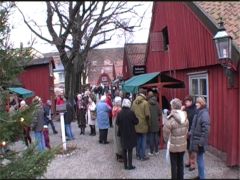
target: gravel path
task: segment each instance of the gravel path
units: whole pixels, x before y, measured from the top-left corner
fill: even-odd
[[[73,131],[76,139],[72,141],[67,141],[68,144],[72,143],[77,145],[78,149],[75,153],[70,156],[61,157],[57,156],[51,163],[48,168],[48,170],[45,174],[45,177],[53,179],[58,178],[83,178],[100,179],[104,178],[111,179],[115,178],[130,179],[148,178],[154,179],[171,178],[170,170],[170,166],[167,165],[165,161],[165,150],[161,150],[159,155],[151,157],[148,161],[143,162],[136,159],[135,150],[133,152],[133,164],[137,169],[129,171],[123,169],[123,163],[117,162],[114,155],[113,150],[113,129],[110,127],[108,135],[109,144],[105,145],[98,143],[98,129],[96,136],[89,136],[89,127],[87,127],[85,135],[79,135],[80,131],[75,121],[72,125]],[[208,152],[207,152],[205,157],[206,169],[206,177],[209,178],[221,179],[224,178],[232,178],[239,179],[239,168],[230,168],[226,167],[224,163],[218,158]],[[55,146],[61,144],[61,140],[60,125],[59,121],[55,121],[56,129],[60,132],[57,134],[52,134],[51,126],[49,130],[50,132],[50,142],[52,146]],[[184,177],[188,179],[197,176],[197,170],[190,172],[186,168]]]

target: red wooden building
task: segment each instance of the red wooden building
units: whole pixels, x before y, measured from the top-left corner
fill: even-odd
[[[54,62],[52,57],[43,58],[40,58],[31,60],[25,68],[23,72],[20,76],[20,80],[22,83],[23,87],[30,90],[34,92],[34,94],[40,97],[42,97],[41,98],[44,104],[49,98],[52,102],[52,106],[54,107],[54,87],[53,70],[54,66],[55,68]]]
[[[146,45],[146,43],[137,43],[131,44],[133,43],[128,43],[124,45],[123,65],[122,74],[123,74],[123,78],[124,80],[128,79],[133,76],[133,66],[137,66],[144,65],[145,63]]]
[[[240,110],[239,106],[240,96],[240,90],[239,85],[240,77],[239,69],[234,73],[233,86],[230,86],[223,67],[219,63],[213,38],[218,30],[219,15],[223,18],[224,24],[227,31],[233,38],[233,49],[232,58],[238,65],[240,60],[239,55],[240,37],[239,20],[239,15],[240,3],[236,2],[166,2],[157,1],[153,3],[152,16],[146,58],[146,62],[147,72],[160,72],[182,81],[185,83],[185,88],[175,89],[160,89],[162,94],[170,100],[175,97],[182,99],[189,94],[195,97],[200,96],[204,96],[207,100],[209,110],[211,119],[211,125],[209,141],[209,149],[220,154],[225,159],[228,166],[240,165],[239,148],[239,132]]]

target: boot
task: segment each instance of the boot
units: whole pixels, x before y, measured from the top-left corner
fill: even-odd
[[[93,130],[93,136],[97,135],[96,134],[96,130],[95,125],[92,126]]]
[[[85,128],[82,128],[82,134],[85,135]]]
[[[83,128],[81,126],[80,131],[80,135],[84,134],[83,133]]]
[[[124,169],[128,170],[127,161],[127,150],[125,149],[124,148],[123,153],[124,165]]]
[[[90,126],[90,136],[94,135],[93,134],[93,128],[91,124]]]
[[[134,168],[136,167],[132,165],[132,150],[128,150],[128,163],[129,167],[128,165],[128,170],[136,169]]]

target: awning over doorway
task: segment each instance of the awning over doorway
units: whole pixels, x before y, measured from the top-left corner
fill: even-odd
[[[161,74],[160,72],[156,72],[152,73],[148,73],[135,76],[124,82],[122,89],[125,92],[137,93],[139,87],[148,85],[153,87],[155,86],[159,86],[167,88],[184,88],[184,82],[181,81],[169,76],[165,74]]]
[[[24,88],[20,87],[16,87],[12,88],[8,88],[10,91],[19,95],[23,98],[28,98],[34,96],[34,92]]]

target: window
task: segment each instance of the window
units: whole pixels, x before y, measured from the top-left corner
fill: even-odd
[[[62,72],[63,73],[59,73],[59,82],[64,82],[65,80],[64,73]]]
[[[168,32],[168,28],[166,27],[162,30],[163,40],[163,47],[164,51],[167,51],[168,49],[169,41]]]
[[[163,45],[162,32],[152,32],[150,35],[150,45],[151,51],[161,51],[163,50],[162,43]]]
[[[94,66],[97,66],[97,61],[92,61],[92,65]]]
[[[49,74],[52,78],[53,76],[53,68],[52,63],[49,63]]]
[[[193,98],[195,102],[197,100],[195,99],[199,96],[203,96],[205,99],[207,103],[207,106],[209,106],[209,102],[208,87],[208,74],[206,73],[204,74],[199,74],[189,75],[189,88],[190,94]]]

